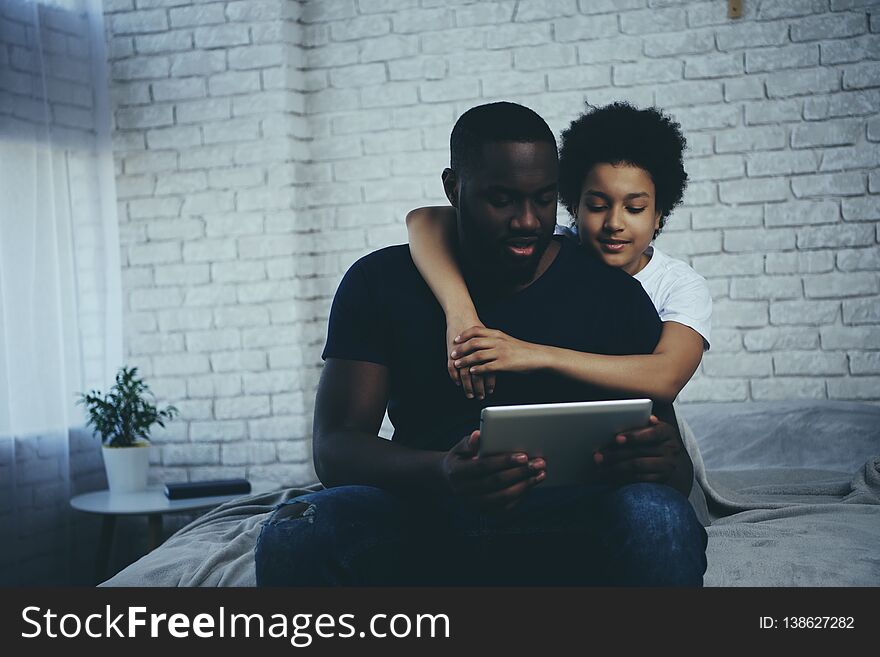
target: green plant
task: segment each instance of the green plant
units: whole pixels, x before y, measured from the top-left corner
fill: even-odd
[[[160,411],[146,399],[147,395],[155,397],[143,380],[137,377],[137,368],[122,367],[116,375],[116,383],[105,396],[99,390],[92,390],[90,394],[79,393],[77,404],[86,406],[89,414],[88,426],[92,426],[95,432],[100,434],[103,444],[112,447],[131,447],[141,440],[148,440],[151,427],[155,424],[164,427],[164,420],[172,420],[175,413],[180,413],[176,407],[170,406]]]

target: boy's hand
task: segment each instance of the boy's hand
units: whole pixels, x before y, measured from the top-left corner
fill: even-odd
[[[441,472],[450,492],[471,502],[482,512],[506,511],[514,507],[526,492],[545,478],[545,461],[540,458],[530,460],[524,453],[510,453],[485,456],[478,456],[479,431],[474,431],[471,435],[464,438],[445,455],[441,463]]]
[[[532,344],[512,337],[498,330],[481,327],[471,327],[461,333],[455,341],[454,349],[450,355],[454,366],[463,371],[469,371],[471,375],[493,375],[498,372],[528,372],[543,369],[547,364],[542,345]]]
[[[460,369],[455,366],[450,354],[458,346],[454,339],[471,328],[484,328],[478,317],[474,316],[467,317],[447,317],[447,368],[450,378],[458,385],[462,387],[466,397],[471,398],[483,399],[494,392],[495,384],[495,374],[490,374],[485,376],[473,374],[466,368]]]
[[[649,426],[620,433],[616,436],[614,443],[594,453],[594,460],[607,482],[620,484],[643,482],[668,483],[680,465],[682,457],[687,455],[672,426],[651,415],[649,421]]]

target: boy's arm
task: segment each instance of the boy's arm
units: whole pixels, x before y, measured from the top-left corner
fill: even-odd
[[[454,255],[457,248],[456,211],[451,207],[427,207],[415,209],[408,213],[406,220],[411,254],[414,263],[446,314],[447,328],[447,369],[454,382],[463,385],[466,396],[482,398],[494,389],[494,378],[484,381],[483,377],[472,377],[466,372],[462,375],[452,364],[449,354],[452,350],[454,338],[468,328],[483,325],[477,314],[468,289]]]
[[[638,395],[647,397],[659,402],[672,402],[699,366],[703,352],[703,337],[689,327],[673,322],[664,322],[660,339],[653,353],[641,355],[608,355],[587,353],[555,347],[528,343],[491,329],[470,329],[465,331],[456,347],[454,365],[460,368],[469,367],[471,374],[484,375],[505,372],[551,371],[571,379],[619,392],[629,396]]]

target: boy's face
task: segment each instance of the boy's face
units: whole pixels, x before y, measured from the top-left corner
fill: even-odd
[[[632,275],[637,273],[648,263],[648,258],[643,255],[659,227],[660,215],[656,210],[655,186],[648,172],[636,166],[621,164],[600,163],[593,167],[585,177],[577,210],[578,230],[581,243],[591,250],[608,265],[622,269]]]
[[[558,168],[556,152],[552,145],[544,142],[501,142],[483,145],[481,161],[459,176],[443,177],[454,185],[447,184],[447,195],[458,210],[459,238],[464,251],[471,260],[499,281],[514,284],[524,284],[531,281],[552,237],[556,223]]]

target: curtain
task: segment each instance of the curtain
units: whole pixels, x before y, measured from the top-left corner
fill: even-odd
[[[85,409],[75,405],[76,393],[109,386],[122,359],[121,280],[103,22],[100,0],[0,0],[0,528],[0,584],[63,584],[77,581],[74,549],[76,529],[69,507],[70,495],[100,486],[103,475],[98,441],[85,428]]]

